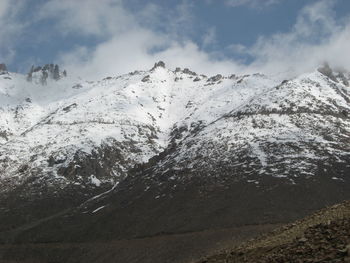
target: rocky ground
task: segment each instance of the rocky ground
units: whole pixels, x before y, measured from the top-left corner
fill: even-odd
[[[232,228],[201,231],[179,234],[160,234],[156,236],[139,238],[92,242],[56,243],[40,243],[6,244],[0,245],[0,263],[6,263],[22,262],[26,263],[63,262],[75,263],[79,262],[90,263],[126,262],[161,263],[167,262],[178,263],[217,263],[252,262],[256,263],[309,262],[350,262],[350,201],[323,209],[301,220],[283,226],[276,224],[255,225]],[[213,256],[202,257],[209,254]],[[258,235],[257,238],[249,239]]]
[[[350,202],[347,202],[322,210],[305,219],[283,227],[259,238],[251,240],[231,250],[207,258],[200,261],[202,263],[221,263],[246,262],[268,263],[279,262],[350,262]]]

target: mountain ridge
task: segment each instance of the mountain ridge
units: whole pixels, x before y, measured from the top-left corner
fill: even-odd
[[[24,76],[9,73],[16,85],[9,79],[0,80],[3,121],[0,126],[1,132],[8,134],[0,146],[0,181],[3,230],[18,227],[69,209],[64,215],[24,231],[16,240],[20,242],[29,238],[44,241],[61,239],[78,240],[85,239],[124,238],[170,232],[184,232],[219,227],[228,227],[251,224],[288,222],[323,206],[347,199],[349,163],[349,88],[343,80],[349,75],[333,74],[337,81],[318,70],[281,82],[260,74],[227,77],[219,75],[210,78],[187,69],[168,70],[160,61],[149,71],[137,71],[117,77],[108,77],[98,82],[80,82],[70,76],[57,81],[48,79],[47,85],[28,83]],[[59,221],[66,222],[68,232],[44,235],[46,230],[55,228]],[[87,222],[74,229],[82,219]],[[77,235],[84,230],[91,234]],[[95,220],[105,222],[101,226]]]

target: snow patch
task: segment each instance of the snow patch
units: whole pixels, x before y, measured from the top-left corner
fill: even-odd
[[[101,185],[101,181],[97,178],[96,179],[95,175],[91,175],[90,178],[90,182],[96,186],[99,187]]]
[[[108,205],[103,205],[105,206],[102,206],[92,211],[92,213],[95,213],[101,210],[107,206]]]

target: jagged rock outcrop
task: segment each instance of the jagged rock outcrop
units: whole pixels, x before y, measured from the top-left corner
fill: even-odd
[[[185,74],[188,74],[194,76],[198,75],[196,73],[192,71],[187,68],[185,68],[185,70],[184,68],[182,72]]]
[[[162,61],[160,61],[156,63],[155,64],[151,70],[152,71],[159,67],[164,68],[165,68],[165,63]]]
[[[0,65],[0,72],[4,72],[5,71],[6,72],[7,71],[7,67],[6,64],[2,63]]]
[[[32,82],[33,78],[39,83],[42,85],[47,85],[47,80],[50,79],[57,81],[63,77],[67,77],[67,73],[66,70],[65,70],[61,72],[58,65],[52,64],[47,64],[42,67],[40,66],[34,67],[33,65],[27,75],[27,81]]]
[[[220,74],[218,74],[214,76],[209,78],[207,81],[208,82],[216,82],[221,80],[222,79],[222,75]]]

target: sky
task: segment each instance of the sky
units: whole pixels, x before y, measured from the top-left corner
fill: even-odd
[[[90,79],[95,79],[127,73],[132,71],[149,69],[156,61],[163,60],[170,69],[177,67],[188,68],[203,74],[238,74],[259,72],[269,74],[299,74],[306,71],[311,71],[326,61],[333,67],[350,69],[350,0],[344,0],[112,0],[0,0],[0,62],[6,63],[11,71],[26,73],[31,66],[52,63],[58,64],[71,74]]]

